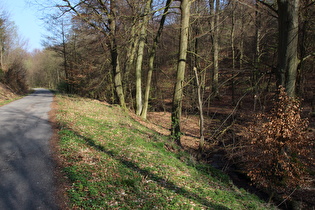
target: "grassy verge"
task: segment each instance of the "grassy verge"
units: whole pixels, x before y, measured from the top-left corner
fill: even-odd
[[[3,106],[12,102],[16,100],[18,100],[24,97],[25,96],[15,96],[15,97],[8,99],[0,99],[0,106]]]
[[[5,95],[0,95],[1,96],[3,96],[1,97],[0,98],[0,107],[10,103],[16,100],[18,100],[24,97],[25,96],[30,94],[34,92],[34,90],[32,89],[28,91],[27,94],[22,95],[18,95],[11,92],[7,92],[5,97],[3,97]],[[0,91],[1,91],[5,92],[4,91],[0,86]]]
[[[96,101],[58,95],[56,99],[58,104],[57,119],[59,123],[60,151],[63,169],[70,183],[69,188],[67,192],[71,203],[71,208],[88,209],[270,209],[271,207],[261,201],[255,196],[235,187],[229,180],[227,176],[207,165],[203,165],[196,162],[186,153],[176,149],[176,145],[171,144],[166,136],[162,136],[144,127],[130,117],[118,107],[103,104]]]
[[[12,101],[20,99],[20,97],[17,97],[17,98],[6,100],[0,100],[0,106],[2,106],[12,102]]]

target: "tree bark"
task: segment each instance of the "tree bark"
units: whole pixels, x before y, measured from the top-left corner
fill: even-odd
[[[64,27],[64,23],[62,19],[61,26],[62,44],[63,63],[64,72],[65,72],[66,87],[66,91],[70,93],[72,93],[72,87],[70,79],[69,71],[68,67],[67,52],[66,37]]]
[[[177,144],[181,146],[180,138],[181,136],[180,122],[182,110],[182,103],[184,83],[184,79],[186,64],[187,53],[188,41],[189,23],[190,17],[190,10],[191,0],[182,0],[180,8],[181,8],[181,21],[180,38],[179,55],[177,67],[177,76],[174,91],[171,120],[171,135],[173,139]]]
[[[259,5],[257,1],[256,0],[255,8],[256,6],[255,17],[255,50],[254,65],[254,69],[252,73],[252,83],[253,93],[254,107],[254,111],[256,111],[258,96],[257,98],[258,90],[258,83],[257,85],[259,74],[258,76],[260,62],[261,50],[260,46],[261,42],[261,15],[259,11]]]
[[[278,60],[277,79],[278,85],[284,86],[288,95],[295,98],[296,90],[296,80],[298,63],[299,63],[297,52],[298,52],[298,29],[299,25],[298,20],[299,0],[278,0],[278,26],[279,32],[278,55]]]
[[[131,70],[132,69],[134,68],[136,54],[139,44],[139,33],[137,30],[136,19],[133,23],[133,26],[132,26],[130,31],[131,35],[131,39],[129,42],[129,44],[127,52],[127,61],[125,65],[123,79],[126,83],[128,83],[130,78]],[[126,84],[124,87],[124,92],[127,93],[128,86]]]
[[[244,14],[245,10],[243,5],[240,5],[241,10],[242,14],[241,21],[240,40],[239,48],[240,48],[239,66],[240,71],[242,68],[243,70],[244,56],[244,36],[245,32],[244,30],[245,26],[244,28],[245,22],[245,16]]]
[[[256,69],[257,69],[260,62],[260,43],[261,35],[260,31],[261,23],[261,15],[259,11],[259,6],[258,2],[256,2],[255,7],[256,7],[255,16],[255,56],[254,65]]]
[[[235,103],[235,83],[234,79],[235,63],[236,62],[235,55],[235,13],[236,5],[234,1],[232,3],[232,15],[231,19],[232,23],[231,28],[231,42],[232,60],[232,77],[231,79],[232,101],[233,106]]]
[[[219,94],[218,85],[219,87],[219,36],[219,15],[220,1],[218,0],[216,0],[215,9],[214,23],[213,34],[213,67],[214,65],[213,74],[213,92],[215,96],[218,96]]]
[[[147,37],[147,29],[148,21],[150,16],[149,15],[150,7],[151,9],[152,0],[148,0],[146,4],[143,16],[143,20],[142,20],[140,36],[138,52],[136,66],[136,115],[140,115],[142,111],[142,85],[142,67],[144,50],[146,37]]]
[[[194,69],[196,80],[197,85],[198,105],[199,112],[200,128],[200,133],[199,148],[199,152],[202,153],[203,153],[204,149],[204,143],[205,145],[204,136],[204,123],[203,108],[203,104],[201,92],[201,88],[202,86],[199,81],[199,77],[198,75],[197,68],[194,67]]]
[[[115,0],[111,0],[111,4],[110,15],[108,22],[109,22],[110,32],[110,51],[112,60],[111,61],[114,79],[114,84],[116,92],[117,97],[122,108],[126,109],[126,105],[125,100],[123,89],[121,71],[119,61],[119,57],[117,44],[116,35],[116,19],[117,9]]]

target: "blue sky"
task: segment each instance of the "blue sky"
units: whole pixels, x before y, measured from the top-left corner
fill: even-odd
[[[41,24],[40,17],[36,17],[37,10],[34,6],[32,7],[27,4],[26,0],[1,0],[0,5],[5,11],[9,13],[10,20],[14,21],[18,29],[18,34],[23,38],[29,41],[27,50],[31,52],[35,49],[40,49],[44,48],[41,45],[42,36],[45,32],[44,28]]]

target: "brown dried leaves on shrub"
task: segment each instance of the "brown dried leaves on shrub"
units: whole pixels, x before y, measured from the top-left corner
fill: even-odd
[[[241,159],[245,170],[253,183],[260,187],[281,193],[288,194],[295,188],[307,185],[307,179],[308,175],[307,170],[308,164],[312,163],[311,154],[313,140],[307,136],[306,129],[308,126],[308,120],[301,118],[301,110],[299,100],[290,97],[286,95],[284,88],[280,88],[279,98],[270,114],[261,114],[257,116],[256,123],[246,130],[246,136],[240,141],[241,145],[238,149],[236,156]]]

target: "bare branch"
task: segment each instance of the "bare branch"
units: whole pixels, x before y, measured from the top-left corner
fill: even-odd
[[[301,59],[301,62],[303,62],[308,59],[312,57],[315,57],[315,52],[314,52],[310,54]]]
[[[64,5],[57,5],[58,8],[70,8],[65,11],[69,12],[72,11],[80,18],[85,22],[95,29],[99,31],[106,36],[108,35],[103,28],[102,28],[93,22],[76,9],[81,3],[85,3],[84,2],[80,2],[76,5],[73,6],[70,2],[69,0],[62,0],[68,4]],[[107,15],[108,12],[105,5],[103,4],[102,3],[102,8]],[[108,29],[106,30],[110,30],[107,24],[104,23],[104,26]],[[98,11],[95,10],[93,11],[100,15]]]
[[[311,6],[315,5],[315,1],[313,1],[307,5],[303,8],[303,10],[307,9]]]
[[[273,7],[271,7],[273,6],[267,3],[262,0],[260,0],[256,1],[270,9],[271,10],[275,13],[278,14],[278,11]]]

